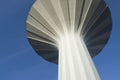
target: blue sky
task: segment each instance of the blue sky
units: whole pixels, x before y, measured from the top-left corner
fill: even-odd
[[[52,63],[50,63],[46,61],[37,55],[31,47],[26,38],[26,23],[25,23],[28,12],[31,6],[34,2],[36,0],[0,0],[0,80],[57,80],[58,66]],[[106,2],[110,8],[112,14],[113,22],[113,28],[112,32],[111,37],[108,43],[101,53],[93,59],[100,75],[102,80],[119,80],[120,78],[120,25],[120,0],[106,0]]]

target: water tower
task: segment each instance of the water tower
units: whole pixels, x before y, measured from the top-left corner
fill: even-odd
[[[100,80],[100,78],[95,67],[93,62],[92,59],[94,57],[103,49],[107,42],[110,36],[110,34],[112,27],[112,21],[110,11],[104,0],[36,0],[29,12],[27,20],[27,36],[30,43],[35,51],[42,57],[46,60],[50,62],[52,62],[59,65],[58,76],[58,80]]]

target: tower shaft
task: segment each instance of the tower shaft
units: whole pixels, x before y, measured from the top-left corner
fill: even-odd
[[[100,80],[100,78],[95,67],[91,57],[88,51],[82,38],[80,37],[79,36],[79,35],[72,33],[68,33],[63,36],[61,38],[59,42],[59,63],[58,80]]]

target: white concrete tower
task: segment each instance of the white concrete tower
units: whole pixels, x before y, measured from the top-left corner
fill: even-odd
[[[36,0],[29,12],[27,20],[27,35],[30,43],[37,53],[41,56],[46,60],[55,63],[59,65],[58,74],[58,80],[100,80],[100,78],[92,60],[92,58],[98,54],[103,48],[107,42],[110,36],[110,34],[112,27],[112,21],[110,12],[108,7],[105,3],[104,0]]]

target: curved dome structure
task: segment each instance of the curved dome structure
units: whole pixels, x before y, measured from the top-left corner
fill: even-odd
[[[58,56],[61,56],[61,60],[63,57],[63,61],[59,61],[60,64],[64,64],[65,65],[68,63],[73,62],[73,66],[74,68],[74,62],[76,62],[75,64],[82,63],[82,62],[83,61],[79,62],[81,59],[87,63],[88,60],[90,60],[90,64],[88,63],[91,66],[92,62],[88,54],[85,53],[90,53],[91,58],[92,57],[96,56],[104,47],[109,39],[112,27],[112,21],[110,11],[104,0],[37,0],[33,5],[28,15],[27,22],[27,35],[30,43],[36,52],[46,60],[57,64],[58,62]],[[80,80],[100,80],[91,78],[87,79],[83,78]],[[76,60],[75,60],[74,56],[82,56]],[[68,80],[78,80],[76,79],[72,79],[72,78]],[[87,65],[83,63],[84,65],[84,66],[88,66]],[[63,80],[65,79],[61,79],[59,80]],[[65,60],[66,63],[64,63]],[[82,67],[80,64],[79,67],[81,66]],[[63,53],[65,54],[60,54]]]
[[[45,59],[51,62],[58,63],[58,49],[57,42],[61,33],[63,33],[67,30],[72,30],[76,32],[80,32],[80,36],[81,34],[89,51],[91,56],[93,57],[97,55],[103,48],[107,42],[110,36],[111,29],[112,29],[111,25],[112,25],[111,19],[111,15],[109,9],[103,0],[61,0],[37,0],[32,7],[29,13],[27,20],[27,33],[30,43],[33,47],[37,53]]]

